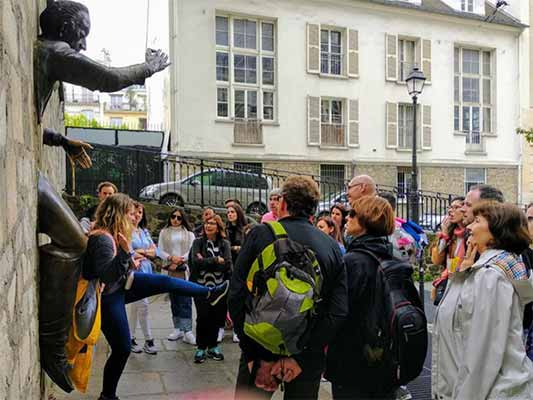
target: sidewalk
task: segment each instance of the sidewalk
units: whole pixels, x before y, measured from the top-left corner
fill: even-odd
[[[171,342],[165,339],[172,330],[170,308],[166,295],[151,297],[150,317],[155,343],[159,350],[157,355],[139,354],[131,354],[119,384],[117,395],[123,400],[219,400],[232,399],[240,354],[239,345],[232,343],[231,332],[227,331],[221,347],[225,357],[223,362],[208,360],[203,364],[194,364],[193,359],[195,348],[181,341]],[[97,400],[101,390],[103,367],[109,351],[107,343],[102,335],[98,343],[88,390],[86,394],[75,392],[67,394],[56,388],[54,395],[57,400]],[[430,398],[430,351],[425,367],[420,377],[409,385],[414,399],[423,400]],[[331,385],[325,381],[320,387],[319,399],[331,400]],[[272,399],[279,400],[283,398],[279,390]],[[143,336],[139,328],[136,333],[138,338]],[[144,342],[139,340],[140,345]]]

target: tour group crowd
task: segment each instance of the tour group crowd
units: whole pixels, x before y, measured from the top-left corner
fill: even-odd
[[[327,215],[315,216],[320,194],[317,184],[310,177],[292,176],[269,194],[269,210],[259,222],[246,215],[237,199],[227,199],[224,218],[209,207],[203,209],[200,223],[194,227],[187,212],[179,206],[171,211],[156,242],[147,228],[148,217],[142,204],[119,192],[112,182],[102,182],[98,187],[99,204],[88,211],[80,223],[89,237],[83,272],[85,279],[99,278],[105,285],[101,300],[102,331],[111,349],[104,368],[100,400],[117,400],[117,385],[130,354],[143,352],[156,356],[158,350],[151,332],[148,297],[160,293],[170,293],[169,317],[174,329],[166,339],[195,346],[194,363],[224,362],[222,345],[225,329],[232,329],[231,340],[240,344],[241,352],[234,399],[268,399],[278,389],[284,390],[284,399],[318,399],[320,382],[330,381],[334,399],[411,399],[409,391],[367,363],[365,325],[372,312],[376,277],[382,260],[398,258],[413,264],[421,251],[420,238],[404,229],[405,222],[395,215],[395,197],[387,193],[379,193],[372,177],[358,174],[346,185],[348,204],[334,204]],[[441,266],[442,273],[433,283],[432,299],[437,306],[432,335],[432,398],[469,400],[484,399],[533,399],[533,275],[533,250],[529,249],[533,236],[533,203],[525,210],[505,201],[501,190],[488,185],[478,185],[470,189],[466,196],[453,198],[435,239],[429,244],[433,264]],[[316,304],[299,352],[285,357],[272,352],[245,333],[250,291],[249,275],[266,249],[277,237],[267,222],[278,221],[285,235],[314,253],[320,269],[321,279],[320,301]],[[196,312],[196,330],[193,329],[193,299]],[[154,271],[155,260],[162,266],[162,273]],[[143,338],[134,335],[139,323]]]

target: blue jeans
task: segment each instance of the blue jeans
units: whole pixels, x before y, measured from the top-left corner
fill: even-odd
[[[192,301],[190,297],[184,296],[177,293],[172,292],[169,293],[172,315],[174,328],[179,329],[184,332],[192,331]]]
[[[163,275],[140,273],[136,272],[132,286],[129,290],[120,289],[113,293],[102,296],[101,305],[101,329],[111,348],[111,353],[104,367],[102,394],[113,399],[116,395],[116,388],[131,351],[131,339],[125,305],[154,295],[168,292],[188,296],[193,296],[201,298],[206,298],[209,292],[209,288],[188,281]]]

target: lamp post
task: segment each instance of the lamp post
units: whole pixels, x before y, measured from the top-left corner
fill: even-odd
[[[409,201],[409,212],[411,221],[419,224],[418,205],[418,193],[417,170],[417,103],[418,97],[422,92],[424,85],[426,79],[422,71],[420,71],[418,67],[414,67],[406,80],[407,88],[408,92],[412,99],[413,103],[413,124],[412,147],[412,162],[411,183]]]
[[[415,66],[409,75],[406,80],[407,88],[408,92],[412,99],[413,103],[413,123],[412,146],[412,161],[411,184],[409,195],[409,212],[411,221],[417,224],[419,223],[419,204],[417,174],[417,104],[418,96],[421,95],[424,85],[426,79],[423,73],[419,68]],[[422,253],[418,266],[419,272],[419,294],[422,306],[424,309],[424,257]]]

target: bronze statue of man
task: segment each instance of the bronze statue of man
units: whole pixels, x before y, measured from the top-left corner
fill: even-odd
[[[86,238],[76,218],[68,206],[41,174],[38,187],[39,205],[39,231],[50,236],[51,243],[40,247],[40,293],[39,316],[41,365],[53,381],[68,393],[74,389],[69,375],[70,367],[66,358],[65,347],[72,321],[72,311],[86,243]],[[40,122],[50,97],[58,82],[67,82],[93,90],[108,92],[117,91],[134,84],[144,84],[146,78],[166,68],[169,64],[167,55],[161,51],[147,50],[144,63],[120,68],[109,67],[92,60],[79,52],[86,49],[86,38],[90,30],[90,19],[87,7],[74,1],[50,1],[40,16],[41,34],[36,42],[35,55],[35,80],[38,118]],[[63,146],[72,163],[79,163],[82,168],[90,167],[91,161],[85,150],[91,147],[87,143],[70,139],[45,127],[43,134],[43,144],[53,146]]]

